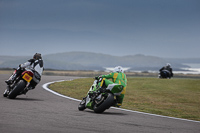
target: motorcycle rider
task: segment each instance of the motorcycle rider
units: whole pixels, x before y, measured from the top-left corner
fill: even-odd
[[[159,70],[161,74],[161,71],[165,70],[166,71],[170,74],[168,75],[170,79],[172,76],[173,78],[173,72],[172,71],[171,64],[169,63],[167,63],[166,66],[164,66]]]
[[[121,66],[117,66],[114,68],[114,72],[111,72],[111,73],[107,75],[102,75],[98,77],[101,78],[99,77],[103,78],[100,84],[100,89],[106,88],[109,84],[114,84],[112,83],[123,85],[123,90],[120,95],[121,96],[116,96],[117,101],[115,101],[114,106],[119,107],[121,106],[123,101],[126,90],[127,83],[127,79],[123,69]],[[112,81],[111,81],[108,79],[112,79]]]
[[[12,84],[17,77],[23,72],[25,68],[31,69],[34,73],[34,79],[36,80],[31,80],[30,84],[26,91],[24,93],[25,95],[27,91],[35,88],[36,85],[40,82],[42,73],[44,68],[43,67],[43,62],[42,57],[40,53],[35,53],[32,59],[30,59],[26,62],[24,64],[20,64],[16,71],[16,73],[12,75],[11,76],[8,80],[4,81],[9,85]]]

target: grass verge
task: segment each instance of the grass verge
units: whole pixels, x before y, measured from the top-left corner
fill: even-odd
[[[128,80],[127,92],[126,92],[122,108],[138,111],[174,117],[195,120],[200,121],[200,79],[161,79],[144,77],[131,78],[131,76]],[[81,99],[85,97],[94,79],[92,78],[84,78],[80,79],[76,79],[72,81],[66,81],[52,84],[48,87],[55,91],[64,95],[72,97],[77,99]]]

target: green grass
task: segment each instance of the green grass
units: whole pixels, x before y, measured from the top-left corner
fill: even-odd
[[[126,92],[122,108],[149,113],[181,118],[195,120],[200,121],[200,79],[170,79],[144,78],[140,78],[128,78],[127,92]],[[87,93],[94,80],[93,78],[84,78],[80,79],[76,79],[72,81],[66,81],[52,84],[48,87],[53,90],[60,93],[77,99],[81,99],[86,96]]]

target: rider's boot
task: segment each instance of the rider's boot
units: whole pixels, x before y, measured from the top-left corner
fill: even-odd
[[[7,84],[8,85],[12,84],[15,79],[16,79],[17,75],[16,73],[12,75],[9,79],[5,81]]]
[[[112,106],[120,108],[122,104],[118,102],[116,101],[118,100],[114,100],[113,104],[112,105]]]
[[[22,94],[26,95],[26,93],[30,90],[27,88],[20,94]]]
[[[119,95],[121,96],[116,96],[116,100],[114,100],[113,106],[115,107],[119,107],[119,109],[122,105],[123,100],[124,96],[124,94]]]
[[[22,94],[26,94],[29,90],[31,90],[35,88],[35,86],[31,85],[29,85],[28,88],[25,89],[22,93]]]

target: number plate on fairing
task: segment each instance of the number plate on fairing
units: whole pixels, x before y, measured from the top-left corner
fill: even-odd
[[[32,77],[26,73],[25,73],[22,78],[26,81],[29,82],[32,80]]]

